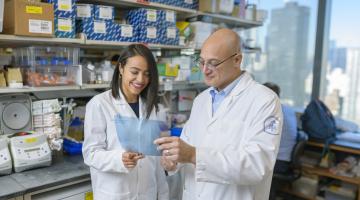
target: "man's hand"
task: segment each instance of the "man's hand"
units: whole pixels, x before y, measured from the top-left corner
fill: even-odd
[[[165,156],[161,156],[160,162],[163,168],[167,171],[175,171],[176,169],[177,163],[171,160],[166,159]]]
[[[143,157],[144,159],[144,155],[138,153],[130,152],[124,152],[122,155],[122,159],[124,166],[128,169],[133,169],[137,164],[138,160],[142,159]]]
[[[158,149],[163,151],[162,155],[164,156],[164,159],[169,160],[175,162],[187,163],[191,163],[195,164],[196,162],[196,148],[188,144],[182,140],[178,137],[163,137],[161,138],[157,139],[153,142],[158,145]]]

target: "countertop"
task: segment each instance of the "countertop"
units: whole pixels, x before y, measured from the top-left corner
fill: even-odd
[[[79,180],[85,179],[90,177],[90,172],[89,167],[84,164],[83,159],[81,155],[71,156],[62,156],[53,157],[52,165],[48,167],[40,168],[26,171],[5,176],[0,176],[0,200],[5,199],[12,198],[23,195],[27,193],[35,191],[44,189],[55,186],[68,183]]]

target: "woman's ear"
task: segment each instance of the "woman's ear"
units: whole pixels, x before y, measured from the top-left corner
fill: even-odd
[[[120,65],[119,66],[119,75],[122,76],[123,76],[124,72],[124,68]]]

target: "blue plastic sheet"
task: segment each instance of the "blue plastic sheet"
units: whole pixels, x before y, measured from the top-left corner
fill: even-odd
[[[161,151],[157,150],[157,146],[152,142],[159,137],[162,130],[164,130],[164,123],[160,121],[154,120],[150,120],[134,118],[125,117],[118,115],[115,118],[116,129],[118,138],[123,148],[127,151],[135,152],[145,154],[143,155],[157,156],[161,156]]]

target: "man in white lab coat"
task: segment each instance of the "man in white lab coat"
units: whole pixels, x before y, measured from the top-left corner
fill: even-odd
[[[198,95],[194,101],[190,117],[182,132],[181,138],[173,137],[165,137],[157,139],[155,143],[159,145],[159,149],[163,150],[162,165],[168,171],[175,171],[182,168],[185,178],[185,182],[183,186],[183,200],[190,200],[200,199],[209,200],[268,200],[273,170],[281,137],[282,117],[281,106],[277,94],[253,80],[249,73],[241,70],[240,66],[242,58],[240,39],[236,33],[228,29],[220,29],[211,35],[203,45],[198,63],[205,76],[205,83],[211,87]]]

